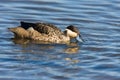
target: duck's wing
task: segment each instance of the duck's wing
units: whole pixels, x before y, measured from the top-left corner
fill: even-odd
[[[21,27],[25,28],[23,29],[29,29],[27,28],[32,27],[36,30],[41,33],[48,34],[61,34],[62,32],[59,28],[52,24],[46,23],[41,23],[43,22],[39,23],[31,23],[25,22],[21,22]]]
[[[28,29],[30,27],[35,27],[37,25],[34,23],[25,22],[21,21],[20,24],[21,27],[25,29]]]

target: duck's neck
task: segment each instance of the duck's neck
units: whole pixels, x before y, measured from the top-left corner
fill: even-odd
[[[64,30],[62,37],[62,41],[70,41],[70,37],[67,35],[65,31]]]

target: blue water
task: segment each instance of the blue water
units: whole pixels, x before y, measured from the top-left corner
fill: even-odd
[[[17,0],[1,0],[0,3],[0,80],[120,80],[120,0],[75,0],[77,1],[71,0]],[[61,29],[64,30],[66,26],[70,25],[74,25],[78,27],[85,42],[81,44],[72,43],[70,44],[41,44],[33,42],[31,43],[27,40],[15,40],[11,39],[14,35],[6,29],[9,27],[14,27],[18,26],[20,21],[36,22],[40,22],[40,21],[49,23],[53,24],[57,26]]]

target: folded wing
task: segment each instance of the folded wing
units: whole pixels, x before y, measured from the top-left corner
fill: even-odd
[[[54,25],[47,23],[41,23],[43,22],[37,23],[33,23],[25,22],[21,22],[21,27],[25,29],[29,29],[27,28],[32,27],[39,32],[45,34],[61,34],[62,32],[59,28]]]

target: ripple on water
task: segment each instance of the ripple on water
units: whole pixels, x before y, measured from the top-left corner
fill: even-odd
[[[119,36],[120,28],[119,20],[120,16],[120,10],[119,12],[120,7],[119,5],[120,1],[118,0],[109,0],[93,1],[85,0],[79,1],[65,0],[67,1],[61,0],[57,1],[53,0],[40,0],[42,1],[34,0],[27,1],[23,0],[16,0],[18,1],[12,0],[11,1],[5,0],[1,0],[0,5],[0,14],[1,18],[0,19],[0,73],[0,80],[40,80],[38,79],[45,80],[80,80],[78,79],[85,80],[107,80],[105,79],[112,80],[120,80],[120,75],[119,77],[120,69],[119,71],[120,65],[120,48],[119,50],[120,45],[119,40],[120,42],[120,34]],[[71,24],[74,25],[78,27],[85,42],[81,44],[72,43],[67,45],[63,44],[44,44],[37,42],[32,42],[29,40],[25,40],[21,39],[17,40],[11,39],[13,36],[13,34],[7,30],[8,27],[12,27],[20,25],[19,23],[20,21],[39,22],[39,21],[46,22],[54,24],[63,30],[67,26]]]

